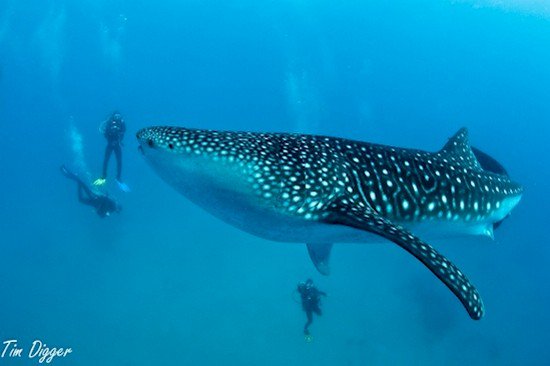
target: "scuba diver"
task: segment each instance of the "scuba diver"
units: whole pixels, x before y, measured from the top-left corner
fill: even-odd
[[[96,186],[101,186],[106,183],[107,171],[108,166],[111,155],[114,153],[116,160],[117,168],[116,183],[121,190],[125,192],[129,192],[129,187],[121,181],[122,163],[122,141],[126,130],[126,126],[121,114],[115,111],[108,119],[101,124],[100,131],[103,134],[107,141],[107,145],[105,151],[102,170],[102,176],[92,183]]]
[[[74,173],[70,171],[63,165],[60,169],[63,175],[72,180],[76,181],[78,185],[78,198],[80,203],[94,207],[98,215],[103,218],[114,212],[120,212],[122,208],[116,201],[108,197],[108,195],[102,195],[92,192],[82,180]]]
[[[305,282],[298,283],[297,290],[301,297],[302,307],[307,317],[307,321],[304,327],[304,335],[307,342],[312,342],[312,337],[309,331],[309,327],[313,320],[313,312],[319,316],[323,315],[320,306],[320,296],[328,296],[325,292],[319,290],[313,285],[313,281],[309,279]]]

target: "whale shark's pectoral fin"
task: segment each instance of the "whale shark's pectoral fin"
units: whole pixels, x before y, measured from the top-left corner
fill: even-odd
[[[321,274],[326,275],[330,275],[330,270],[329,263],[330,255],[333,244],[331,243],[308,243],[307,246],[308,252],[311,259],[316,268]]]
[[[475,287],[471,284],[467,278],[455,265],[429,245],[403,228],[392,223],[388,220],[380,216],[370,208],[364,208],[353,206],[349,204],[335,204],[336,210],[331,218],[332,223],[345,225],[370,232],[381,236],[395,243],[413,255],[427,267],[451,290],[464,306],[472,319],[477,320],[483,316],[484,312],[483,303],[480,296]]]

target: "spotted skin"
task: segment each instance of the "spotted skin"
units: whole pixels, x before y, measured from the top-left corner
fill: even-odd
[[[471,150],[466,129],[460,130],[439,152],[433,153],[324,136],[293,134],[213,131],[173,127],[151,127],[139,131],[137,135],[142,153],[160,176],[193,201],[227,222],[258,236],[273,240],[310,243],[367,242],[367,233],[381,236],[399,245],[416,257],[450,288],[463,304],[472,318],[479,319],[484,313],[480,296],[464,275],[449,261],[413,234],[417,227],[442,227],[445,232],[492,235],[492,225],[506,217],[522,196],[522,188],[507,177],[483,170]]]

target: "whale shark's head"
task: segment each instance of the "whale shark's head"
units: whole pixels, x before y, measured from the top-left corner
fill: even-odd
[[[139,150],[143,155],[147,161],[159,175],[169,183],[176,179],[175,175],[177,171],[185,170],[188,171],[192,170],[193,163],[200,154],[194,157],[194,151],[192,147],[195,142],[191,139],[181,137],[184,136],[183,131],[179,130],[178,132],[169,128],[152,127],[139,130],[136,135],[139,143]],[[182,179],[185,176],[180,174]]]
[[[227,184],[227,180],[233,177],[242,182],[242,176],[246,167],[245,155],[236,151],[245,149],[246,139],[238,136],[228,136],[215,131],[170,127],[148,127],[137,132],[137,137],[139,144],[139,149],[147,161],[161,177],[190,199],[194,191],[200,190],[202,194],[207,189],[211,190],[220,185],[229,190],[231,186]],[[242,189],[242,186],[234,186],[235,190]]]
[[[281,173],[278,164],[279,157],[278,152],[280,147],[269,134],[256,134],[244,132],[225,132],[174,127],[150,127],[139,130],[137,136],[140,151],[159,176],[174,188],[193,202],[220,217],[226,215],[217,211],[226,210],[231,211],[230,216],[239,211],[238,207],[243,211],[247,211],[270,209],[278,205],[282,193],[279,178]]]
[[[221,132],[217,131],[176,127],[150,127],[139,130],[136,135],[140,146],[139,148],[143,155],[152,163],[162,160],[170,159],[174,158],[180,161],[199,159],[203,162],[212,161],[242,162],[252,153],[257,150],[256,142],[256,138],[249,133],[229,132]]]
[[[173,129],[169,127],[150,127],[139,130],[136,135],[139,143],[139,151],[146,157],[148,161],[153,162],[159,159],[163,160],[172,157],[181,157],[193,154],[192,148],[194,144],[194,141],[188,137],[187,130],[181,129]]]

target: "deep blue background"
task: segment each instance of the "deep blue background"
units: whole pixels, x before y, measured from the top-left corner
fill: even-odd
[[[133,1],[5,0],[0,3],[0,172],[0,342],[15,337],[24,348],[36,337],[53,346],[71,346],[75,353],[55,365],[150,365],[155,364],[234,365],[413,365],[549,365],[550,298],[548,241],[550,101],[550,13],[542,7],[490,7],[483,3],[429,0],[412,2],[362,1]],[[479,288],[488,310],[485,319],[472,322],[453,295],[416,261],[391,244],[338,245],[333,252],[333,275],[324,279],[315,272],[302,245],[273,243],[247,235],[215,219],[188,203],[157,178],[137,154],[133,133],[140,127],[163,123],[206,128],[320,133],[436,151],[461,125],[469,127],[473,144],[495,156],[526,189],[522,202],[497,232],[495,242],[480,237],[432,242],[462,268]],[[109,188],[125,207],[120,215],[103,220],[76,201],[75,186],[58,173],[60,163],[74,164],[69,133],[71,122],[83,136],[85,157],[93,177],[99,175],[104,143],[97,126],[115,108],[124,114],[129,130],[124,149],[124,178],[134,190],[126,195]],[[304,316],[292,292],[297,282],[311,276],[329,296],[324,303],[325,315],[313,324],[314,343],[305,344],[301,332]],[[33,364],[37,361],[0,359],[0,365]]]

